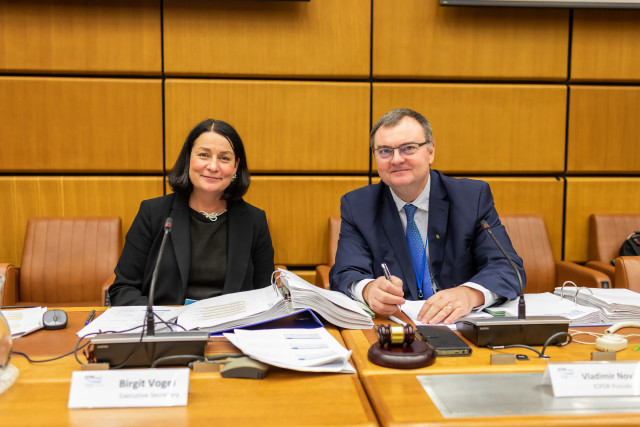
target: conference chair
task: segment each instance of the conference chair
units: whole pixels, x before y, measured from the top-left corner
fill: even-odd
[[[616,287],[615,282],[616,273],[611,261],[618,257],[621,246],[631,233],[635,231],[640,231],[640,214],[592,214],[589,219],[588,260],[585,265],[590,268],[595,269],[607,274],[611,281],[612,287]]]
[[[636,292],[640,292],[640,256],[624,256],[615,258],[615,272],[616,288],[626,288]]]
[[[548,233],[544,219],[541,215],[503,215],[501,221],[508,233],[514,248],[523,261],[526,275],[526,282],[525,293],[553,292],[555,287],[560,286],[567,280],[573,281],[577,286],[596,287],[609,287],[609,278],[603,273],[572,262],[564,261],[555,261]]]
[[[68,306],[96,306],[105,304],[105,291],[113,281],[113,272],[121,250],[121,219],[117,217],[33,217],[28,220],[20,268],[8,263],[0,264],[0,274],[7,276],[0,300],[2,305]]]
[[[340,217],[333,216],[329,218],[328,225],[328,250],[327,254],[328,264],[320,265],[316,266],[316,274],[315,285],[326,289],[330,289],[329,278],[329,271],[335,262],[335,258],[340,231],[341,221]]]

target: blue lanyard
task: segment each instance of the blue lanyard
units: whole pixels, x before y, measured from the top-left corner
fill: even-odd
[[[413,264],[414,272],[415,276],[416,276],[418,292],[419,299],[422,300],[424,297],[423,288],[423,284],[425,265],[427,260],[426,257],[426,244],[423,247],[423,253],[420,272],[418,272],[417,267]],[[428,237],[428,231],[427,234]]]

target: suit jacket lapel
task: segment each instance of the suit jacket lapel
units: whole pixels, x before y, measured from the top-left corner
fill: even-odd
[[[224,294],[239,291],[243,284],[249,262],[250,252],[248,248],[252,241],[252,226],[248,222],[247,207],[242,203],[236,203],[230,202],[228,209],[228,219],[227,268],[225,281],[223,291]]]
[[[406,241],[406,239],[397,209],[388,186],[383,184],[382,194],[381,219],[384,231],[396,257],[400,266],[403,276],[405,282],[414,300],[418,299],[416,280],[410,253]]]
[[[438,276],[442,267],[448,222],[449,203],[447,195],[442,185],[439,175],[432,170],[430,173],[431,184],[429,200],[428,238],[430,266],[433,270],[431,275]]]
[[[189,276],[190,262],[190,225],[188,200],[186,196],[176,193],[172,208],[171,214],[173,221],[172,231],[170,235],[182,282],[183,290],[186,290]]]

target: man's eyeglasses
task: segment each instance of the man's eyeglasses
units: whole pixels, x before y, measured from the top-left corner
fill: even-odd
[[[394,150],[398,150],[400,154],[403,158],[409,157],[415,154],[421,146],[425,145],[429,143],[429,140],[421,143],[409,143],[401,145],[397,147],[383,147],[374,149],[373,151],[376,157],[380,159],[384,160],[392,158],[394,154]]]

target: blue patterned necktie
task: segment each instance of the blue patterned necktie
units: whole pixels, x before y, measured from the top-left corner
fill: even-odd
[[[414,218],[417,207],[407,203],[403,208],[405,210],[407,217],[406,238],[410,252],[414,269],[420,299],[428,299],[433,293],[428,263],[427,264],[425,245],[423,244],[420,232],[415,222]]]

